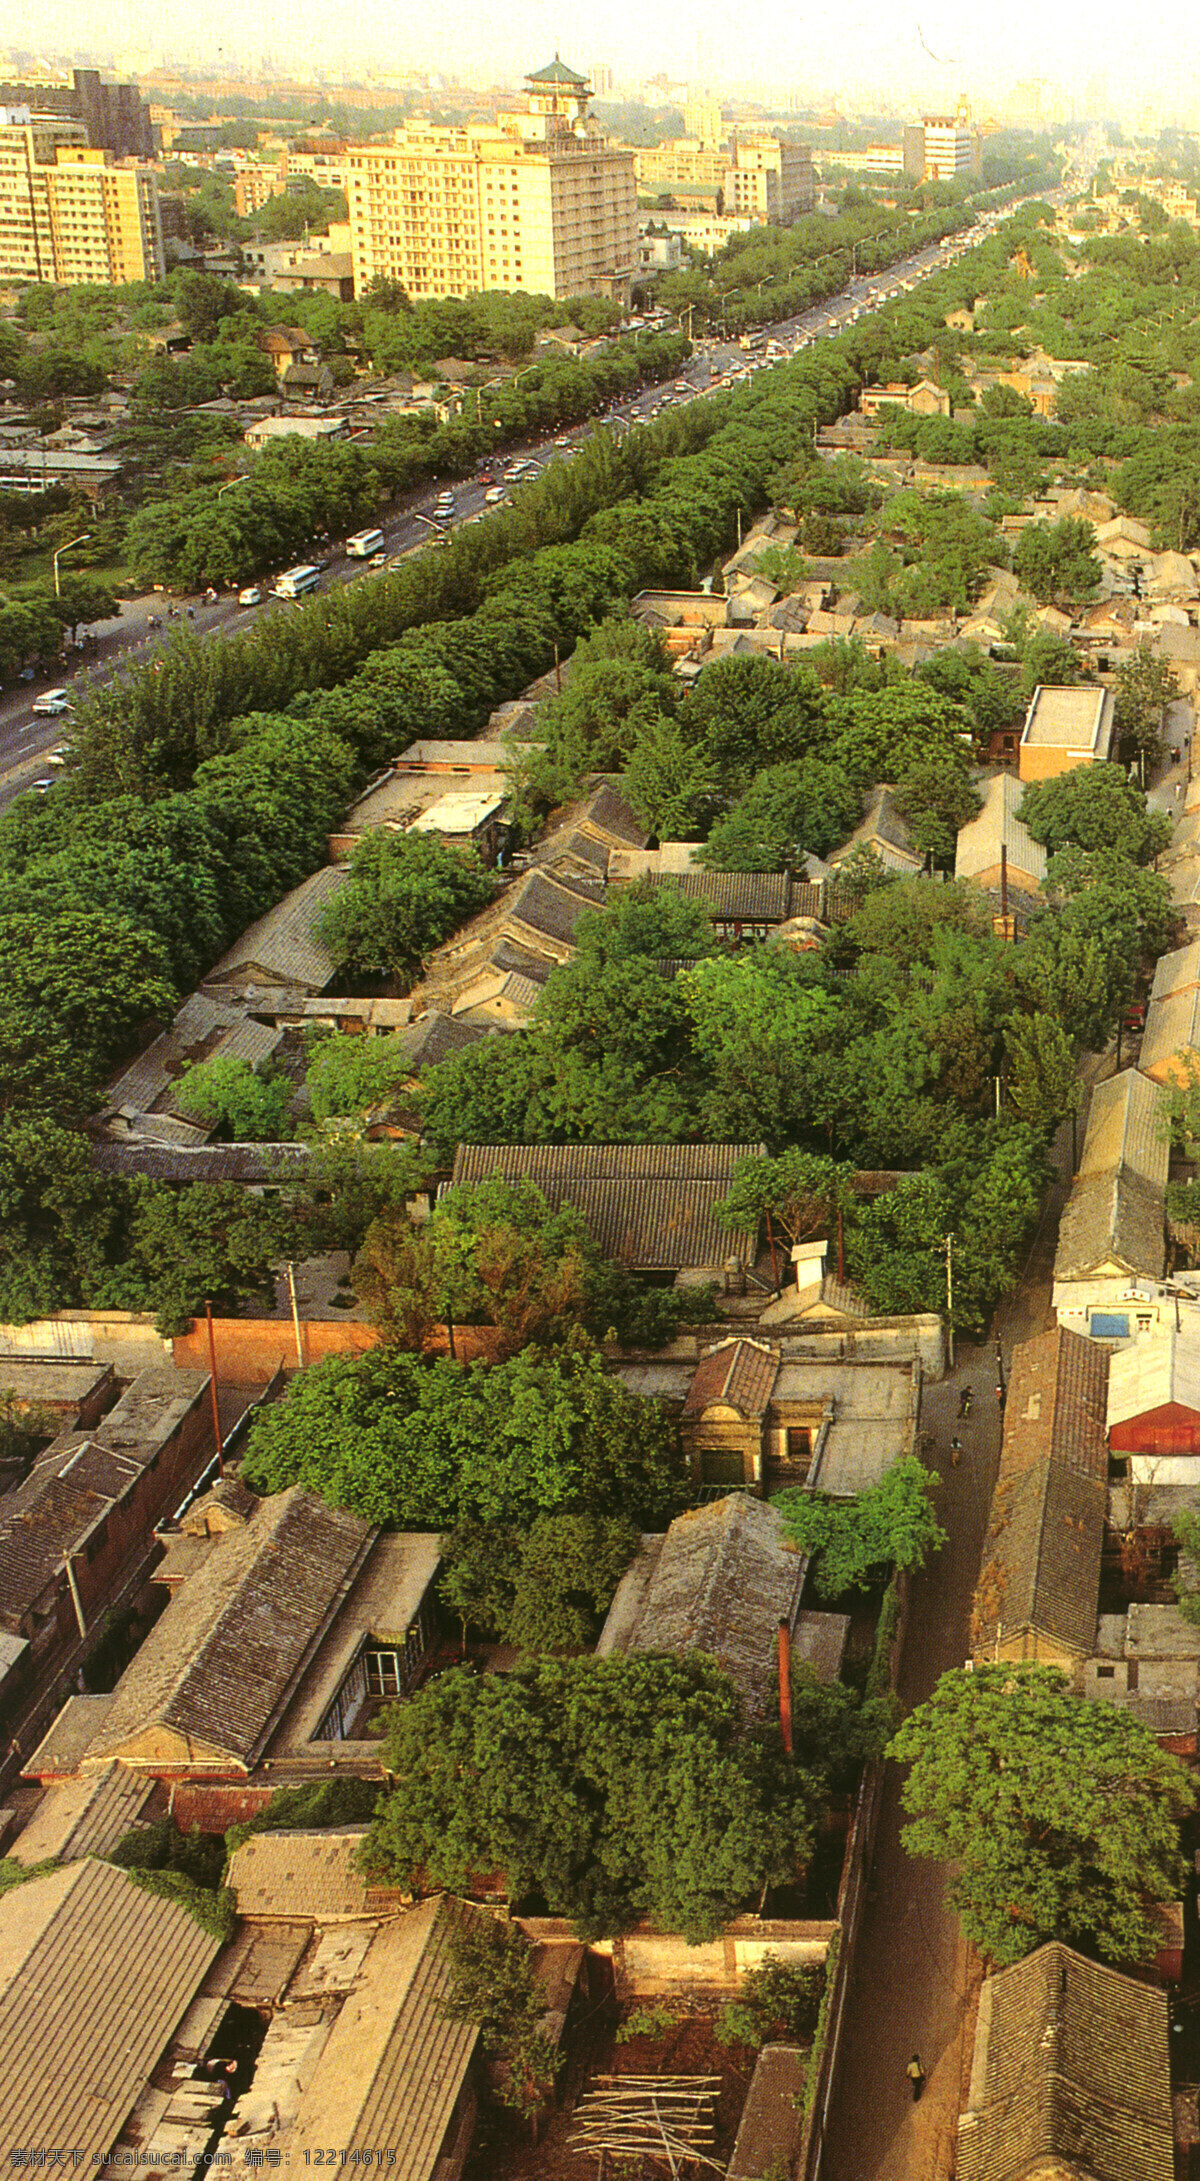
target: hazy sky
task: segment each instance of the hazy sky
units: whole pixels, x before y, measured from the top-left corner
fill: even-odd
[[[86,0],[22,0],[18,17],[8,17],[24,48],[58,61],[91,53],[127,70],[192,63],[326,75],[430,69],[476,81],[514,81],[557,51],[580,71],[607,62],[623,84],[661,73],[727,90],[755,90],[773,100],[838,98],[847,109],[951,105],[965,92],[978,116],[1011,103],[1018,85],[1045,85],[1051,109],[1173,120],[1200,127],[1200,71],[1192,15],[1179,0],[1149,0],[1135,11],[1108,0],[1007,0],[1004,6],[933,0],[842,1],[841,5],[793,13],[768,0],[692,0],[669,8],[640,9],[612,0],[444,0],[440,10],[402,0],[358,0],[313,12],[286,0],[206,0],[108,0],[102,11]]]

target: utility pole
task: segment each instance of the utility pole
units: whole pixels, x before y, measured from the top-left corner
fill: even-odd
[[[950,1369],[954,1369],[953,1285],[953,1269],[952,1260],[953,1236],[949,1232],[945,1238],[947,1315],[948,1323],[948,1355]]]

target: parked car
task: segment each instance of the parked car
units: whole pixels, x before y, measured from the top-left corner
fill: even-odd
[[[64,687],[57,687],[44,692],[33,703],[32,710],[34,717],[59,716],[68,712],[71,708],[68,690]]]

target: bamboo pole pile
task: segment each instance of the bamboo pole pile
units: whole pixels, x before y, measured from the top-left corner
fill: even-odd
[[[598,2177],[607,2170],[609,2158],[648,2160],[668,2170],[674,2181],[686,2171],[699,2168],[722,2175],[725,2169],[711,2156],[716,2137],[715,2108],[720,2089],[720,2076],[671,2076],[601,2075],[594,2077],[576,2110],[568,2147],[598,2160]]]

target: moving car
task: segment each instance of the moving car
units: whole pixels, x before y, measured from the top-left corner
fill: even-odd
[[[496,485],[489,488],[485,494],[485,504],[493,506],[508,504],[508,495],[503,486]]]
[[[63,686],[44,691],[33,703],[32,712],[35,717],[58,716],[67,712],[71,709],[68,690]]]
[[[240,590],[237,603],[239,607],[246,608],[257,606],[262,602],[263,594],[259,586],[251,586]]]

